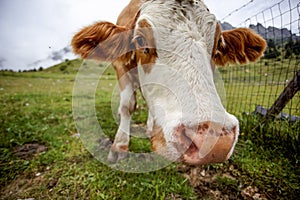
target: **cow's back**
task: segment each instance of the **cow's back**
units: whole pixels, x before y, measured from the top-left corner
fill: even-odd
[[[141,2],[141,0],[131,0],[129,4],[125,7],[119,16],[117,20],[117,25],[126,26],[130,26],[131,22],[130,24],[131,21],[135,16],[139,9]]]

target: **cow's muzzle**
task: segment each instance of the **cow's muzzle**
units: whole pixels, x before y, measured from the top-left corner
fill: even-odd
[[[189,127],[182,125],[178,126],[175,130],[174,134],[177,142],[174,145],[177,150],[181,153],[181,160],[189,164],[194,165],[200,165],[212,163],[217,163],[226,161],[231,155],[233,151],[239,133],[239,129],[238,125],[230,127],[226,127],[218,123],[210,122],[204,122],[194,127]]]

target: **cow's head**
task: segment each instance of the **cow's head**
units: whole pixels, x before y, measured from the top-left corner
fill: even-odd
[[[222,32],[216,19],[201,0],[150,0],[143,2],[138,13],[126,27],[118,26],[108,22],[100,22],[85,28],[75,35],[72,42],[75,53],[79,54],[84,58],[91,58],[103,61],[136,63],[143,95],[148,103],[150,114],[150,127],[152,146],[155,151],[173,160],[181,159],[189,164],[202,164],[225,161],[231,156],[239,134],[239,124],[236,117],[226,112],[217,93],[213,79],[214,64],[223,66],[229,63],[243,63],[256,60],[263,55],[266,45],[265,41],[261,37],[250,30],[243,28]]]

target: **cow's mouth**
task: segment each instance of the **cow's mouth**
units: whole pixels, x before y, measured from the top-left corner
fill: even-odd
[[[201,124],[196,128],[191,128],[183,126],[177,127],[175,133],[177,136],[178,142],[175,146],[176,148],[182,155],[180,159],[185,162],[192,165],[199,165],[211,163],[217,163],[226,161],[231,155],[236,141],[237,130],[236,126],[230,129],[227,129],[220,125],[216,123],[210,122],[206,122]]]

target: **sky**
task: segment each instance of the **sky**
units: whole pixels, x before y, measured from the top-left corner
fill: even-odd
[[[76,57],[64,47],[69,46],[73,35],[83,27],[91,24],[97,21],[106,21],[115,22],[122,9],[128,4],[129,0],[56,0],[0,0],[0,69],[26,70],[41,67],[46,68],[67,58],[71,59]],[[247,7],[242,9],[243,17],[240,13],[234,13],[224,20],[236,26],[249,17],[283,0],[254,0]],[[212,13],[220,20],[236,9],[252,0],[204,0]],[[63,51],[66,57],[59,56]],[[299,0],[290,0],[295,3]]]

